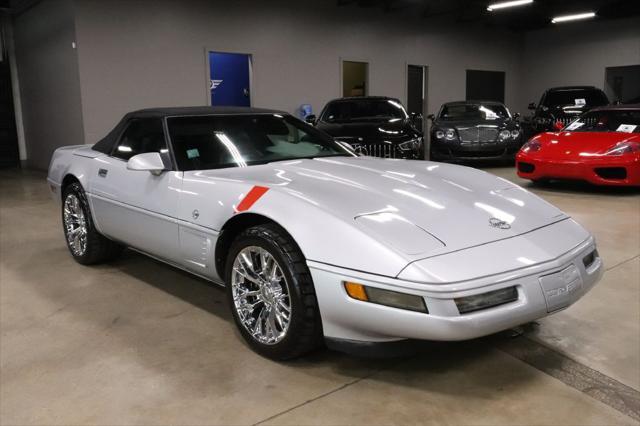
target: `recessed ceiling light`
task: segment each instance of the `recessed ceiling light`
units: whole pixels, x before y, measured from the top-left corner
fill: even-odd
[[[588,13],[583,13],[571,15],[560,16],[552,18],[552,23],[558,23],[576,20],[586,19],[593,18],[596,16],[595,12],[586,12]]]
[[[499,9],[507,8],[511,7],[524,5],[533,3],[534,0],[513,0],[515,1],[510,1],[493,4],[492,4],[486,7],[488,11],[493,11]]]

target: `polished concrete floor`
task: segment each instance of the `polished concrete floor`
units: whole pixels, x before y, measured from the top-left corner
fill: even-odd
[[[84,267],[71,260],[62,235],[58,208],[49,197],[43,174],[0,170],[0,424],[99,425],[213,424],[437,424],[640,425],[640,192],[600,190],[580,185],[562,185],[538,188],[518,179],[510,167],[488,170],[525,186],[572,215],[596,235],[607,270],[599,285],[572,308],[524,327],[479,340],[455,344],[421,343],[412,356],[400,359],[360,359],[324,350],[294,362],[276,363],[257,356],[245,346],[233,324],[221,289],[131,251],[109,266]]]

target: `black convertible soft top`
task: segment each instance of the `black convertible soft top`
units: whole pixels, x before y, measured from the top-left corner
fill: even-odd
[[[161,118],[175,116],[221,115],[263,114],[288,114],[282,111],[258,108],[242,107],[224,107],[196,106],[194,107],[167,107],[143,109],[127,113],[115,127],[103,138],[93,145],[92,149],[103,153],[110,154],[120,135],[130,120],[140,118]]]

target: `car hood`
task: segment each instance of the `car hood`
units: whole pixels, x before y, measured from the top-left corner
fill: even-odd
[[[278,162],[245,168],[227,169],[226,177],[284,192],[308,203],[343,221],[380,236],[392,245],[407,247],[401,239],[412,232],[405,228],[394,237],[395,231],[388,231],[398,223],[388,219],[385,213],[424,230],[425,249],[415,251],[415,241],[405,252],[410,260],[457,250],[519,235],[566,218],[562,212],[540,198],[506,180],[476,169],[427,161],[389,160],[366,157],[334,157],[330,158]],[[378,214],[374,229],[357,218]],[[200,177],[220,177],[220,171],[199,172]],[[316,226],[321,233],[323,223],[314,223],[314,218],[309,217],[309,226]],[[433,237],[441,242],[433,245]]]
[[[536,136],[536,139],[542,143],[542,149],[537,153],[541,157],[551,157],[556,158],[561,157],[578,159],[582,160],[586,159],[590,156],[596,156],[601,155],[619,142],[640,142],[640,134],[635,134],[619,132],[576,132],[564,131],[562,132],[547,132]]]
[[[360,142],[401,139],[404,140],[418,136],[417,132],[407,120],[390,121],[386,119],[380,120],[335,123],[319,122],[317,128],[325,132],[334,137],[353,138],[363,138]]]

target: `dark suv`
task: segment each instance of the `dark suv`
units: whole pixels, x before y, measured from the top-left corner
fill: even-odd
[[[529,104],[529,109],[534,110],[533,116],[528,119],[525,126],[530,136],[547,131],[554,131],[556,123],[560,122],[565,126],[583,113],[595,107],[602,106],[610,103],[606,95],[602,90],[592,86],[568,86],[562,87],[550,88],[544,92],[537,107],[534,103]]]
[[[408,114],[398,99],[379,96],[367,96],[336,99],[329,102],[322,111],[318,119],[313,115],[306,117],[306,121],[332,136],[336,141],[348,144],[357,154],[386,158],[424,159],[423,136],[416,126],[417,116]]]

